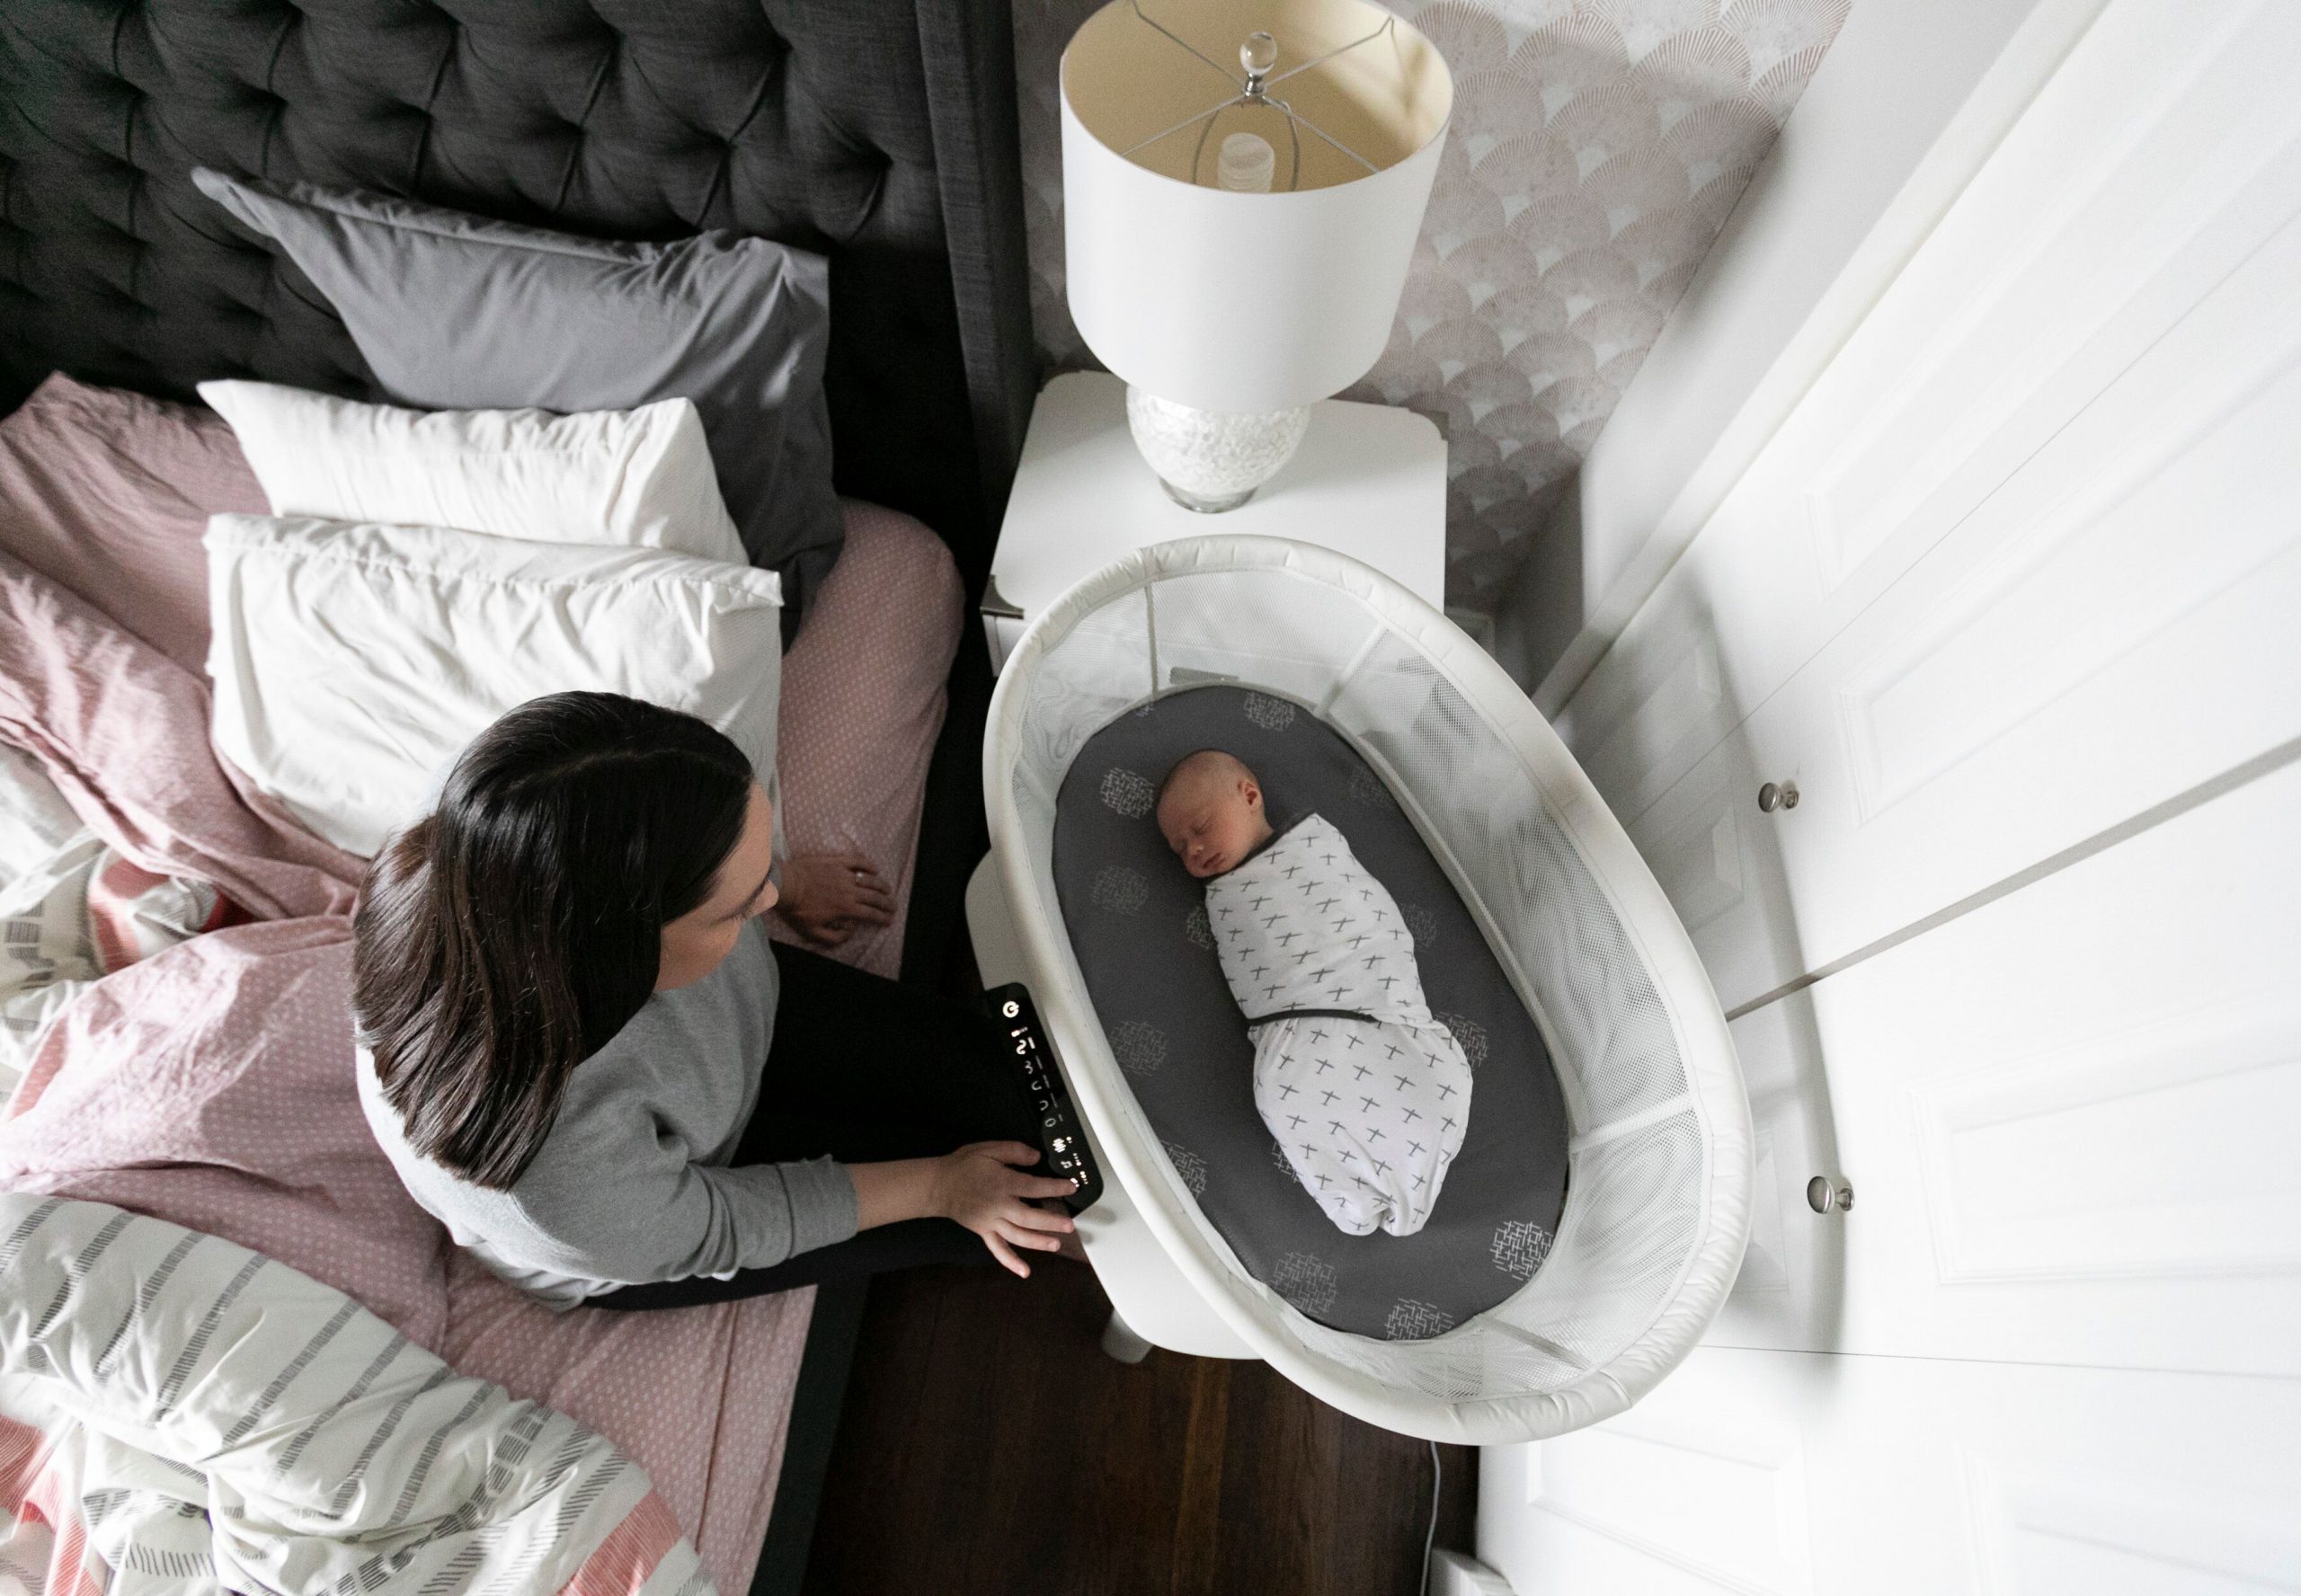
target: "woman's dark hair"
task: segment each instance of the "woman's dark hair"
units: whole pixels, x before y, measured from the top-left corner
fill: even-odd
[[[566,692],[529,701],[495,721],[458,758],[434,811],[389,839],[370,867],[355,916],[353,1009],[382,1087],[415,1149],[472,1182],[508,1189],[544,1144],[574,1067],[609,1041],[644,1005],[659,976],[662,928],[704,902],[743,829],[754,773],[745,755],[723,733],[697,717],[604,692]]]

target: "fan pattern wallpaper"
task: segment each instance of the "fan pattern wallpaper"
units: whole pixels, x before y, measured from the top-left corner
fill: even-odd
[[[1376,368],[1343,396],[1406,405],[1436,420],[1449,444],[1448,601],[1488,611],[1504,597],[1534,531],[1560,496],[1843,22],[1852,0],[1400,0],[1391,8],[1423,30],[1443,51],[1456,82],[1455,112],[1397,324]],[[1015,17],[1035,337],[1050,369],[1097,365],[1072,326],[1064,301],[1058,68],[1062,46],[1100,0],[1016,0]]]

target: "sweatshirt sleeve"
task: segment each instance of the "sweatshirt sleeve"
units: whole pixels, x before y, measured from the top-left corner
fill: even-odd
[[[844,1240],[857,1231],[857,1204],[853,1181],[843,1166],[826,1157],[804,1162],[720,1167],[692,1163],[682,1142],[656,1136],[642,1115],[590,1117],[579,1136],[552,1143],[547,1165],[541,1159],[520,1181],[516,1199],[533,1229],[533,1267],[629,1284],[718,1274],[777,1264],[798,1253]]]

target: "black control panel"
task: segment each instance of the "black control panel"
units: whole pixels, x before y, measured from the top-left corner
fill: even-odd
[[[1083,1211],[1101,1198],[1102,1181],[1079,1122],[1069,1101],[1026,988],[1013,982],[986,993],[992,1020],[999,1028],[1022,1075],[1024,1087],[1039,1119],[1038,1141],[1046,1174],[1073,1179],[1077,1189],[1062,1201],[1072,1215]]]

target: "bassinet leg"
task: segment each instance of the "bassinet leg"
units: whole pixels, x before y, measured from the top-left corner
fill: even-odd
[[[1141,1362],[1151,1349],[1151,1343],[1138,1336],[1114,1310],[1100,1338],[1102,1350],[1110,1357],[1124,1363],[1133,1364]]]

